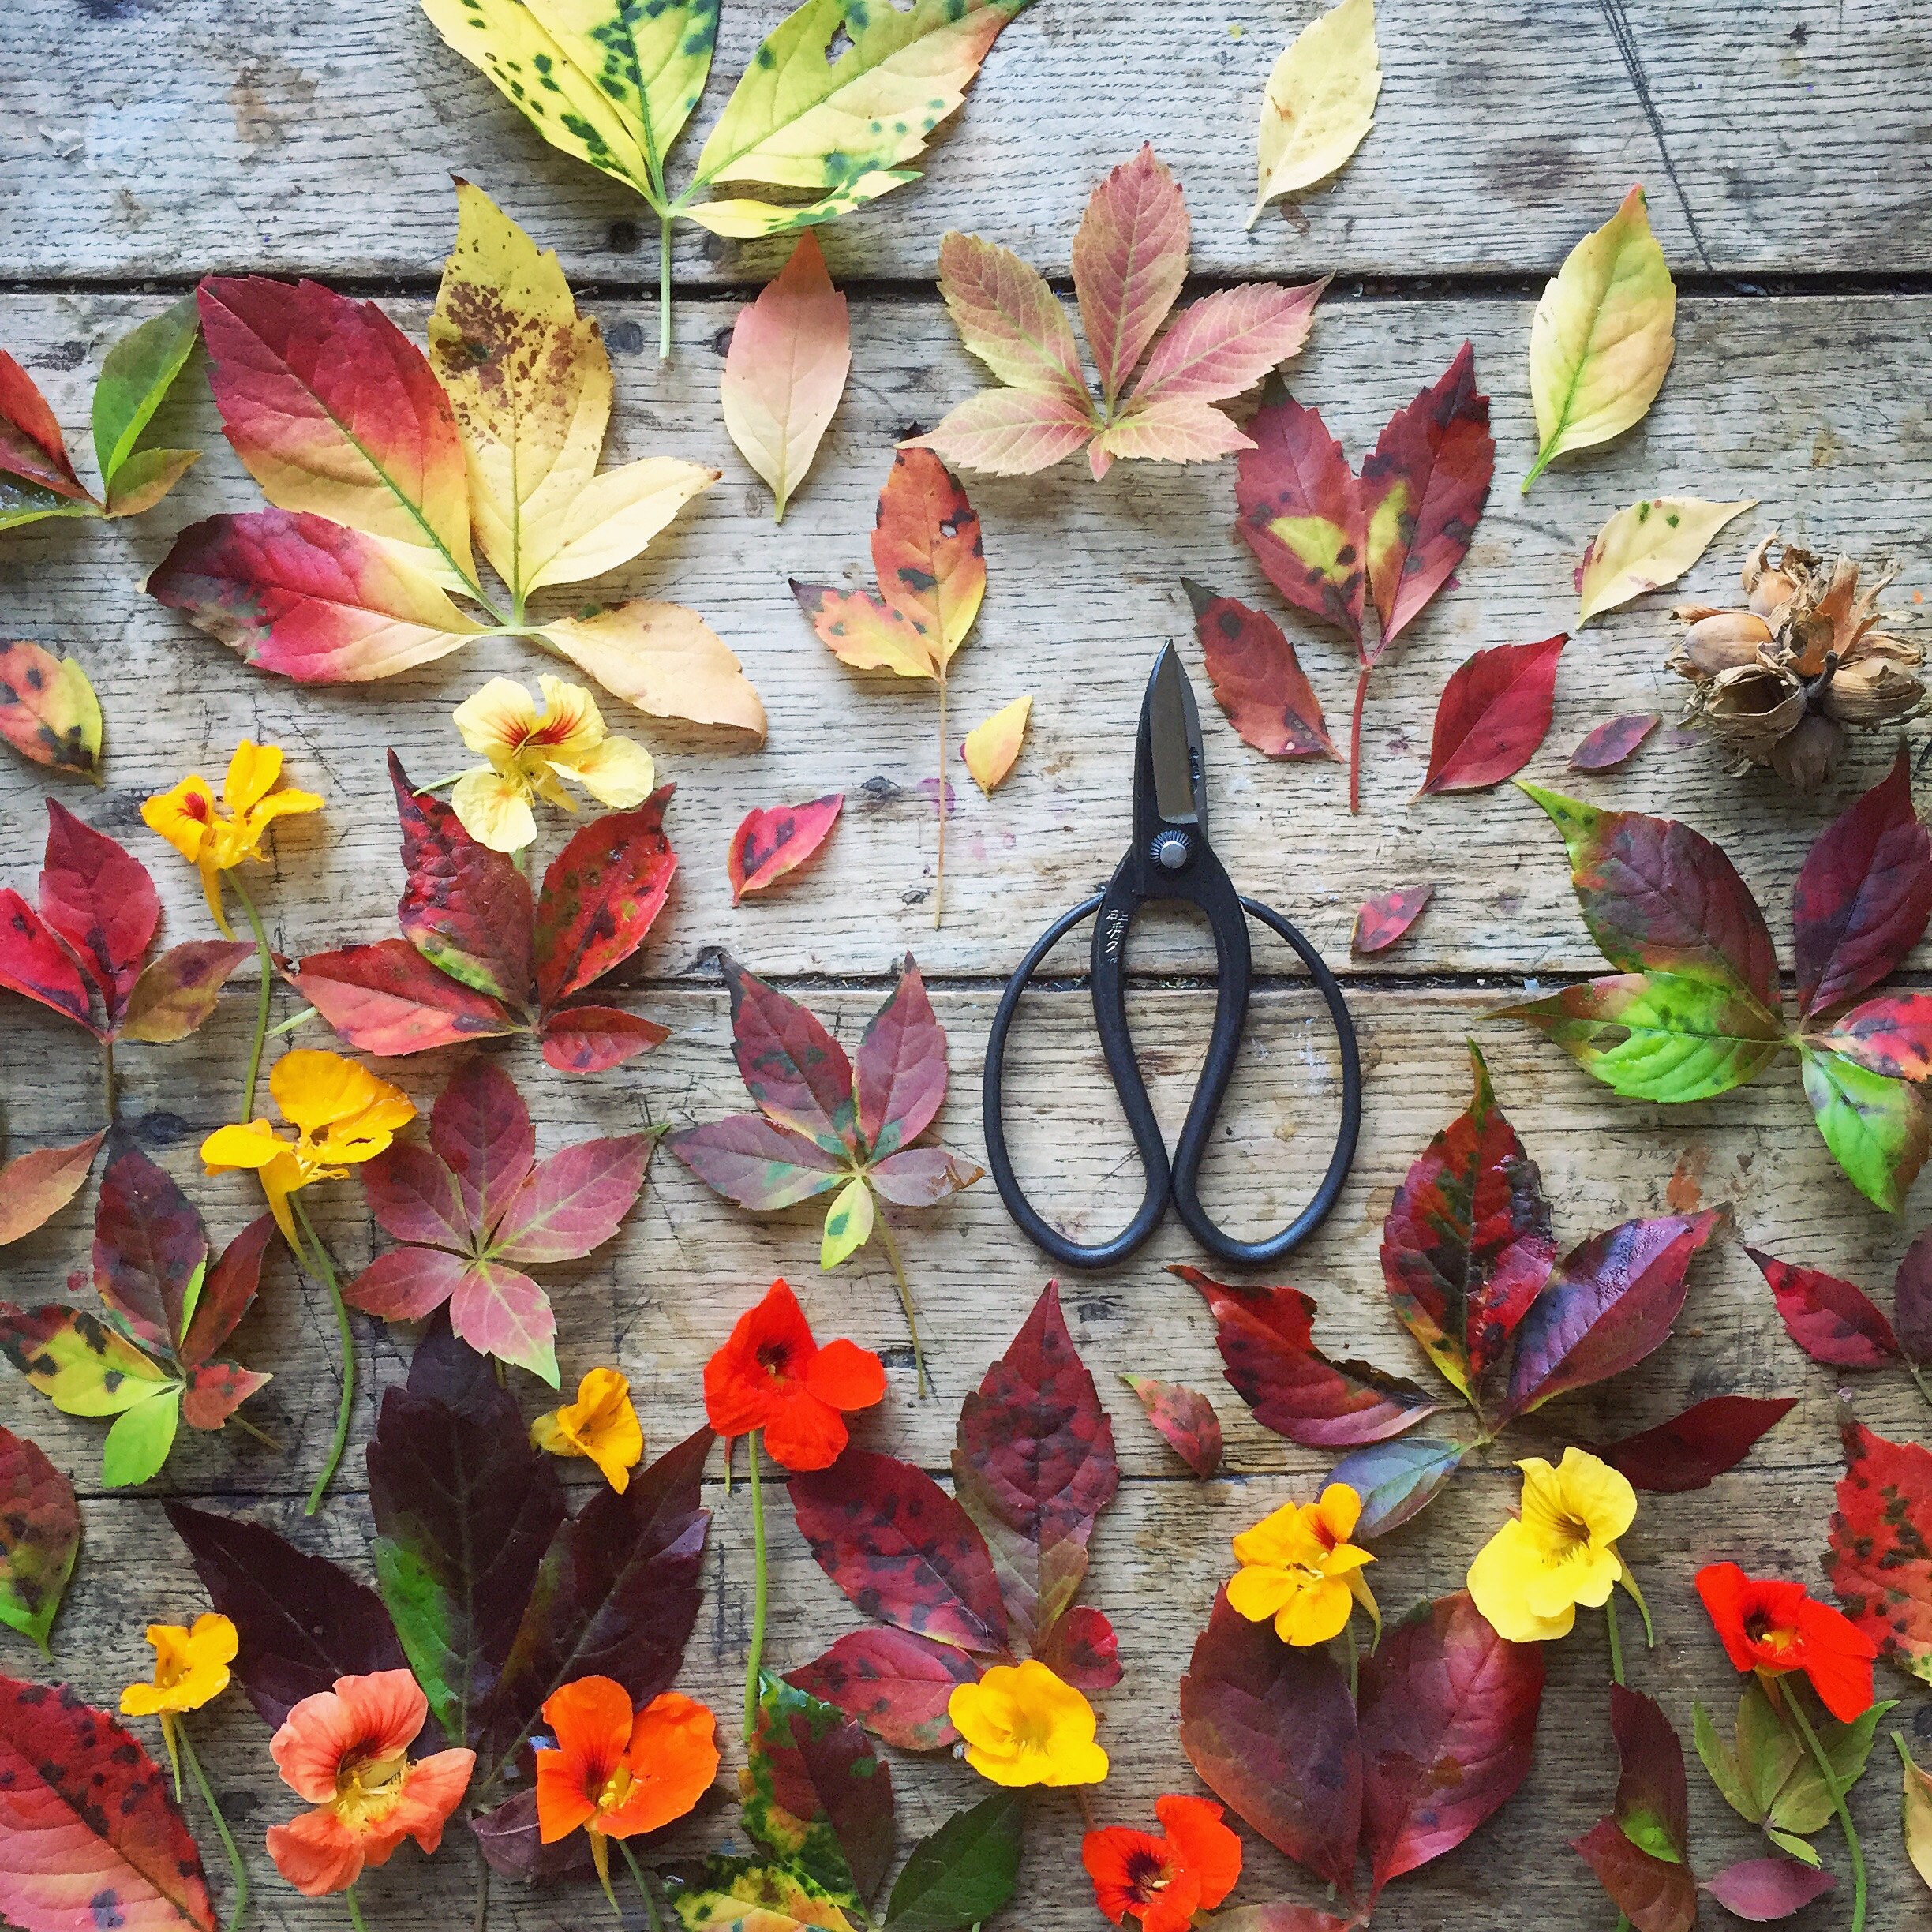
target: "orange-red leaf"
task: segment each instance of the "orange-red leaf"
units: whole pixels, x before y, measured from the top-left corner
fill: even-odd
[[[1921,1679],[1932,1683],[1932,1453],[1917,1443],[1890,1441],[1846,1415],[1840,1425],[1848,1469],[1838,1484],[1825,1567],[1833,1591],[1850,1619],[1878,1645],[1881,1655]]]
[[[1212,1477],[1219,1469],[1224,1445],[1219,1418],[1207,1396],[1186,1386],[1155,1377],[1128,1373],[1123,1377],[1141,1404],[1151,1423],[1197,1477]]]
[[[1339,757],[1327,732],[1320,702],[1303,672],[1292,645],[1274,620],[1234,597],[1219,595],[1189,579],[1183,579],[1214,694],[1242,740],[1273,758]]]
[[[735,905],[748,893],[759,892],[811,858],[829,835],[842,810],[843,794],[833,794],[799,805],[751,810],[741,822],[732,839],[726,864]]]
[[[86,1181],[93,1159],[106,1136],[104,1129],[73,1146],[32,1151],[0,1166],[0,1246],[17,1241],[43,1225],[69,1202]]]
[[[92,502],[76,476],[58,421],[37,386],[11,356],[0,351],[0,474],[9,475],[71,500]]]
[[[1357,911],[1351,936],[1350,951],[1358,957],[1372,956],[1387,949],[1406,936],[1433,896],[1433,884],[1396,889],[1365,900]]]
[[[81,667],[73,657],[58,658],[34,642],[20,641],[0,643],[0,737],[28,759],[47,769],[98,778],[103,724],[98,700]]]
[[[1361,642],[1366,571],[1366,526],[1360,486],[1341,448],[1315,411],[1304,408],[1284,391],[1267,402],[1248,427],[1255,447],[1242,454],[1237,468],[1238,530],[1269,579],[1291,605],[1339,627],[1359,646]]]

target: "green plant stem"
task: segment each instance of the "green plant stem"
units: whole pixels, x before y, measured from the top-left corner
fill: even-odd
[[[355,1888],[353,1884],[346,1889],[342,1895],[354,1932],[367,1932],[367,1928],[355,1896]]]
[[[923,1398],[931,1393],[920,1337],[916,1309],[900,1252],[884,1207],[875,1201],[875,1228],[891,1266],[908,1329],[915,1361],[917,1392]]]
[[[758,1702],[758,1681],[761,1666],[768,1607],[767,1550],[762,1488],[759,1432],[754,1428],[747,1434],[747,1456],[754,1544],[754,1571],[753,1623],[747,1664],[744,1732],[747,1756],[755,1731]]]
[[[661,212],[660,271],[659,281],[660,322],[659,351],[661,361],[668,361],[672,351],[672,313],[673,215],[668,210]]]
[[[336,1428],[328,1455],[307,1500],[304,1514],[313,1516],[318,1510],[345,1450],[351,1421],[355,1389],[355,1366],[353,1334],[336,1271],[324,1244],[316,1233],[298,1194],[289,1197],[307,1248],[313,1250],[316,1268],[330,1294],[336,1319],[342,1356],[342,1386]],[[307,1256],[298,1256],[307,1265]]]
[[[103,1083],[103,1103],[107,1124],[110,1130],[116,1125],[118,1093],[113,1044],[111,1039],[103,1039],[100,1044],[100,1054]]]
[[[662,1919],[656,1893],[627,1839],[620,1839],[617,1842],[645,1904],[651,1932],[661,1932]]]
[[[274,983],[274,962],[267,934],[258,910],[242,882],[238,870],[230,875],[229,882],[239,900],[256,942],[260,977],[256,1027],[245,1077],[244,1097],[240,1119],[245,1122],[253,1119],[256,1091],[268,1030]]]
[[[318,1016],[318,1009],[313,1006],[305,1006],[283,1021],[268,1029],[268,1036],[277,1036],[291,1032]]]
[[[1604,1608],[1612,1679],[1616,1686],[1624,1687],[1626,1683],[1616,1605],[1613,1590],[1612,1596],[1606,1600]]]
[[[213,1823],[230,1867],[234,1884],[234,1894],[225,1932],[236,1932],[248,1903],[249,1891],[247,1872],[230,1829],[200,1765],[185,1726],[176,1726],[180,1750]]]
[[[1347,1678],[1350,1697],[1352,1703],[1355,1699],[1357,1690],[1358,1668],[1358,1647],[1353,1627],[1353,1611],[1349,1621],[1345,1624],[1342,1634],[1346,1646]]]
[[[1793,1686],[1783,1698],[1784,1706],[1791,1714],[1830,1796],[1848,1847],[1852,1868],[1855,1894],[1850,1932],[1863,1932],[1866,1916],[1867,1883],[1861,1844],[1841,1788],[1829,1761]]]
[[[174,1799],[178,1807],[182,1800],[181,1762],[174,1713],[164,1711],[159,1714],[160,1728],[172,1769]]]

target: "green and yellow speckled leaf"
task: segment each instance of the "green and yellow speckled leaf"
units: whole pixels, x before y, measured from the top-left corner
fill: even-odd
[[[528,9],[580,72],[591,78],[628,124],[661,187],[665,158],[703,92],[712,59],[718,24],[719,0],[526,0]]]
[[[712,232],[731,239],[751,239],[794,231],[830,222],[897,186],[917,178],[917,170],[874,170],[863,174],[814,201],[803,204],[786,205],[744,197],[709,201],[687,208],[683,212]]]
[[[57,1303],[29,1309],[0,1302],[0,1348],[14,1367],[65,1413],[101,1417],[124,1412],[174,1383],[175,1380],[121,1333],[85,1311]]]
[[[793,1932],[803,1926],[820,1927],[820,1932],[853,1932],[852,1922],[832,1899],[803,1875],[762,1861],[715,1855],[707,1860],[696,1883],[672,1881],[669,1901],[684,1932]]]
[[[1932,1119],[1917,1089],[1908,1082],[1877,1074],[1835,1052],[1799,1042],[1805,1090],[1822,1136],[1847,1175],[1866,1196],[1884,1211],[1897,1213],[1932,1145]]]

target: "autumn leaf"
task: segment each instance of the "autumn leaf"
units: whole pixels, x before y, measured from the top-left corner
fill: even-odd
[[[1756,1923],[1772,1923],[1790,1917],[1831,1891],[1837,1882],[1832,1874],[1783,1856],[1773,1855],[1737,1862],[1715,1874],[1699,1886],[1735,1917]]]
[[[98,699],[79,662],[73,657],[57,658],[34,642],[17,641],[0,643],[0,737],[25,758],[50,770],[99,780],[103,726]]]
[[[753,1926],[759,1932],[804,1932],[808,1926],[826,1932],[855,1932],[854,1923],[839,1904],[805,1874],[785,1865],[714,1853],[699,1868],[675,1874],[665,1891],[680,1932],[743,1932]]]
[[[45,1657],[51,1657],[50,1632],[78,1553],[81,1530],[80,1512],[73,1485],[36,1443],[0,1427],[0,1623],[31,1638]]]
[[[781,522],[791,496],[807,472],[844,390],[851,364],[848,298],[833,286],[816,238],[808,229],[800,238],[783,272],[739,313],[732,333],[721,381],[725,427],[741,454],[774,492],[776,522]]]
[[[1615,1683],[1610,1690],[1612,1725],[1622,1766],[1612,1812],[1574,1843],[1618,1908],[1640,1932],[1689,1932],[1697,1917],[1697,1885],[1688,1862],[1688,1799],[1681,1744],[1660,1705],[1647,1696]]]
[[[0,351],[0,475],[9,479],[0,489],[0,529],[18,527],[48,516],[88,516],[101,515],[101,507],[78,481],[57,421],[39,388],[13,358]]]
[[[70,1147],[33,1150],[0,1166],[0,1246],[18,1241],[45,1224],[73,1199],[84,1183],[107,1131],[103,1129]]]
[[[1903,1763],[1902,1824],[1906,1853],[1916,1873],[1928,1887],[1932,1887],[1932,1780],[1912,1759],[1899,1732],[1891,1734]]]
[[[1593,1448],[1595,1455],[1624,1474],[1638,1489],[1653,1493],[1681,1493],[1705,1488],[1717,1477],[1739,1464],[1762,1437],[1795,1406],[1795,1398],[1758,1398],[1740,1395],[1720,1395],[1701,1401],[1665,1422]]]
[[[1720,529],[1757,504],[1757,499],[1720,504],[1690,497],[1666,496],[1641,500],[1613,515],[1587,546],[1578,575],[1579,628],[1597,615],[1675,582],[1696,564]]]
[[[962,757],[975,782],[988,797],[1005,780],[1017,758],[1026,732],[1032,702],[1032,696],[1025,695],[1002,708],[968,732],[961,745]]]
[[[1915,1442],[1893,1443],[1844,1414],[1840,1425],[1848,1469],[1838,1484],[1825,1568],[1833,1592],[1852,1622],[1877,1643],[1880,1655],[1913,1676],[1932,1683],[1932,1454]]]
[[[1122,1377],[1141,1404],[1153,1426],[1198,1477],[1208,1478],[1218,1473],[1221,1463],[1223,1444],[1219,1420],[1208,1398],[1189,1387],[1152,1376],[1125,1372]]]
[[[1528,762],[1547,734],[1553,712],[1556,674],[1567,634],[1558,634],[1537,644],[1500,646],[1477,651],[1453,672],[1441,695],[1434,722],[1428,769],[1419,795],[1488,788],[1512,776]]]
[[[1822,1270],[1787,1264],[1756,1248],[1745,1249],[1770,1286],[1780,1316],[1789,1335],[1816,1361],[1844,1368],[1870,1368],[1882,1366],[1900,1356],[1897,1339],[1884,1313],[1856,1286]]]
[[[889,1626],[848,1632],[837,1638],[822,1656],[787,1674],[788,1681],[852,1716],[886,1743],[912,1751],[948,1748],[958,1737],[947,1711],[951,1692],[957,1684],[977,1681],[979,1669],[968,1653],[949,1644]]]
[[[1366,900],[1357,910],[1351,933],[1350,952],[1358,957],[1369,957],[1387,950],[1406,936],[1432,899],[1435,888],[1432,883],[1399,889]]]
[[[1301,668],[1292,644],[1271,619],[1231,597],[1219,596],[1191,580],[1183,579],[1214,694],[1239,736],[1271,758],[1340,757],[1329,737],[1320,702]]]
[[[1381,81],[1372,0],[1342,0],[1301,31],[1274,66],[1264,99],[1258,141],[1258,197],[1245,225],[1251,230],[1267,202],[1280,195],[1297,193],[1332,176],[1347,162],[1369,131]]]
[[[747,893],[758,893],[805,863],[824,844],[838,819],[844,802],[843,794],[833,794],[800,805],[751,810],[737,827],[727,855],[727,871],[736,906]]]
[[[1661,388],[1674,352],[1675,287],[1663,254],[1649,227],[1644,192],[1633,186],[1610,222],[1580,241],[1541,296],[1532,324],[1529,373],[1539,440],[1538,454],[1522,486],[1524,493],[1557,455],[1610,440],[1641,419]]]
[[[1617,769],[1629,760],[1661,721],[1659,713],[1631,713],[1609,719],[1593,728],[1577,745],[1568,760],[1572,770],[1597,773]]]
[[[1362,1500],[1362,1511],[1356,1526],[1356,1536],[1365,1540],[1389,1533],[1421,1513],[1453,1476],[1467,1451],[1467,1445],[1419,1435],[1375,1443],[1350,1453],[1335,1466],[1329,1479],[1354,1488]]]

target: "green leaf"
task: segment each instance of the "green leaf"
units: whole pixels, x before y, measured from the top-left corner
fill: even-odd
[[[1774,1712],[1759,1683],[1753,1677],[1740,1695],[1736,1726],[1735,1759],[1760,1823],[1766,1820],[1804,1756],[1803,1747]]]
[[[874,1220],[874,1206],[870,1187],[863,1176],[854,1176],[840,1192],[826,1214],[821,1252],[821,1269],[829,1270],[841,1264],[870,1238]]]
[[[159,502],[199,459],[200,452],[191,450],[155,448],[135,451],[121,467],[107,495],[104,515],[114,519],[143,513]]]
[[[1898,1211],[1932,1144],[1932,1121],[1919,1095],[1909,1083],[1873,1073],[1840,1054],[1799,1042],[1804,1087],[1825,1143],[1848,1176],[1865,1196],[1885,1212]]]
[[[125,1411],[109,1429],[103,1447],[103,1474],[104,1485],[110,1489],[144,1483],[162,1469],[174,1439],[180,1411],[181,1384],[174,1382]]]
[[[915,1846],[890,1894],[885,1922],[890,1932],[957,1932],[989,1919],[1007,1903],[1015,1888],[1024,1840],[1028,1797],[1022,1789],[1001,1790],[956,1814]]]
[[[115,1415],[144,1402],[173,1380],[120,1331],[84,1311],[57,1304],[28,1310],[0,1302],[0,1349],[22,1374],[65,1413],[85,1416]]]
[[[1815,1869],[1820,1866],[1822,1860],[1818,1852],[1805,1840],[1779,1829],[1769,1829],[1766,1835],[1770,1843],[1789,1855]]]
[[[122,338],[108,353],[95,389],[92,406],[93,437],[104,495],[109,498],[111,515],[117,477],[193,350],[200,328],[197,298],[191,294]]]
[[[1807,1753],[1799,1757],[1768,1811],[1768,1825],[1802,1837],[1823,1829],[1834,1817],[1834,1803],[1814,1762]],[[1865,1773],[1878,1724],[1895,1704],[1887,1702],[1875,1704],[1853,1723],[1844,1724],[1822,1717],[1815,1724],[1822,1747],[1842,1792],[1849,1793]]]
[[[1672,1840],[1670,1830],[1662,1818],[1645,1807],[1634,1807],[1616,1821],[1626,1839],[1649,1855],[1667,1863],[1681,1864],[1683,1861]]]
[[[1762,1824],[1765,1813],[1742,1776],[1735,1751],[1720,1736],[1708,1710],[1698,1702],[1694,1703],[1694,1739],[1697,1752],[1714,1785],[1732,1809],[1752,1825]]]
[[[798,1926],[816,1926],[826,1932],[853,1932],[852,1923],[837,1904],[803,1874],[759,1860],[714,1855],[706,1861],[695,1881],[673,1877],[667,1886],[672,1909],[684,1932],[794,1932]]]
[[[184,1342],[190,1328],[204,1287],[208,1267],[208,1260],[205,1255],[197,1264],[183,1290],[179,1333],[174,1339],[178,1350]]]

